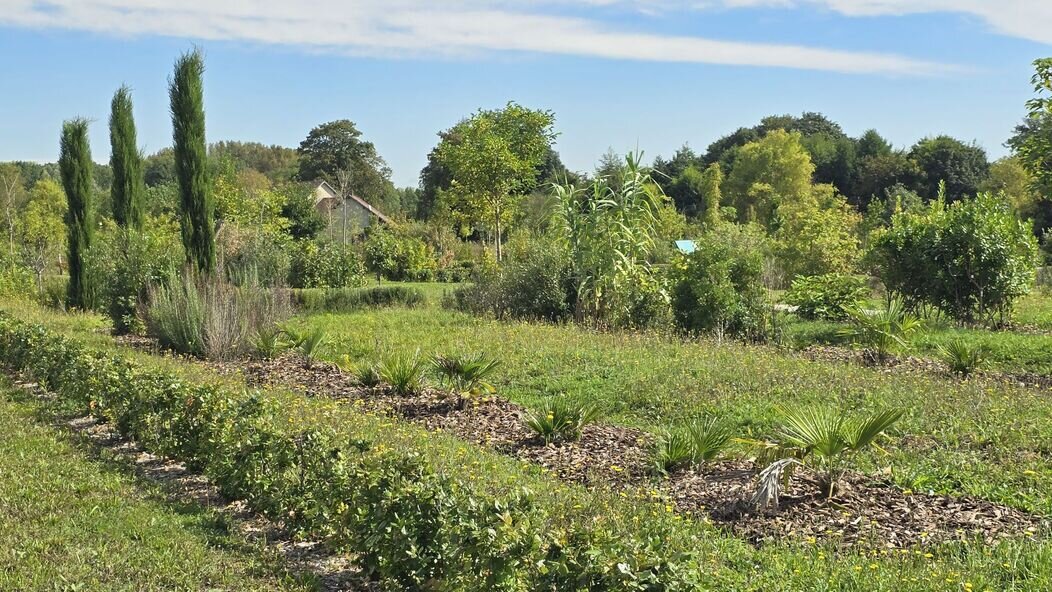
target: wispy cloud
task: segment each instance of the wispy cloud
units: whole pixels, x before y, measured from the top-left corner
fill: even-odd
[[[716,8],[824,8],[848,17],[891,16],[902,16],[915,14],[938,13],[966,15],[978,18],[999,34],[1052,45],[1052,2],[1045,0],[585,0],[599,3],[632,6],[644,11],[667,10],[702,10]]]
[[[562,9],[571,7],[576,15],[606,5],[627,4],[646,12],[670,4],[665,0],[365,0],[322,0],[308,5],[280,0],[0,0],[0,23],[22,27],[74,29],[123,36],[155,35],[274,44],[359,55],[406,56],[473,56],[496,51],[572,55],[615,59],[781,67],[855,73],[927,75],[950,70],[954,67],[888,53],[860,52],[785,44],[742,42],[646,32],[582,16],[566,16]],[[725,4],[786,3],[792,0],[719,0]],[[670,2],[680,8],[699,4]],[[849,3],[845,0],[822,0],[830,4]],[[892,0],[868,0],[872,3],[890,4]]]

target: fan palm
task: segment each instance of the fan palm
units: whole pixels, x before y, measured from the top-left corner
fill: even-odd
[[[851,322],[850,326],[841,331],[843,335],[851,339],[856,343],[868,348],[876,355],[878,361],[884,363],[895,349],[908,349],[912,335],[920,328],[921,322],[918,318],[908,313],[901,301],[896,299],[888,302],[885,308],[873,311],[865,309],[857,305],[845,309]]]
[[[800,449],[804,458],[813,457],[822,477],[822,485],[828,496],[832,496],[847,463],[853,455],[873,444],[876,438],[892,426],[903,414],[903,410],[884,410],[867,417],[849,420],[844,414],[827,408],[814,407],[795,411],[783,411],[783,422],[779,437],[782,441]]]

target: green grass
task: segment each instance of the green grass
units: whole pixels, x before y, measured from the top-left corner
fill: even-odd
[[[557,393],[601,407],[607,420],[656,432],[719,413],[735,424],[738,435],[768,435],[777,419],[775,405],[831,405],[848,409],[902,407],[907,413],[892,433],[912,437],[890,443],[887,456],[873,453],[863,459],[866,470],[891,467],[896,481],[907,488],[977,496],[1044,513],[1052,513],[1052,400],[1043,392],[974,380],[964,382],[934,375],[888,374],[856,365],[810,361],[769,348],[743,345],[683,342],[658,336],[592,333],[575,327],[495,322],[443,310],[389,310],[309,317],[305,323],[327,327],[332,345],[330,354],[334,359],[346,353],[355,359],[374,359],[378,343],[389,351],[414,352],[419,348],[422,355],[484,352],[503,361],[494,381],[500,394],[530,407]]]
[[[131,476],[118,462],[92,458],[70,443],[70,437],[40,423],[39,404],[24,399],[4,381],[0,386],[0,508],[0,590],[80,590],[105,591],[182,590],[309,590],[315,587],[278,573],[274,561],[229,532],[225,520],[193,504],[165,501],[155,486]]]
[[[982,345],[987,353],[987,368],[1007,372],[1029,372],[1047,375],[1052,373],[1052,334],[1037,334],[1009,331],[998,331],[983,329],[959,328],[929,321],[913,336],[910,354],[924,357],[937,358],[939,349],[954,340],[961,339],[973,344]],[[788,316],[789,321],[785,328],[787,336],[798,346],[813,343],[850,346],[849,340],[838,333],[846,324],[827,321],[807,321]]]
[[[1035,326],[1040,329],[1052,331],[1052,288],[1043,288],[1034,291],[1030,294],[1019,299],[1014,308],[1012,320],[1018,324]]]
[[[915,474],[934,478],[933,488],[968,489],[1011,495],[1013,486],[1025,496],[1017,505],[1046,506],[1050,488],[1048,470],[1049,406],[1038,394],[1020,390],[996,390],[984,385],[887,377],[859,368],[808,362],[759,347],[682,343],[648,336],[596,334],[570,327],[496,323],[437,310],[388,310],[346,315],[314,317],[309,322],[327,325],[344,346],[365,355],[375,354],[376,338],[387,338],[394,349],[420,345],[425,353],[486,351],[506,359],[498,381],[511,398],[534,404],[558,389],[617,411],[610,419],[646,427],[685,422],[708,409],[726,409],[739,429],[763,431],[771,424],[773,402],[804,400],[866,405],[905,401],[911,411],[901,427],[936,447],[925,450],[897,442],[890,447],[891,458],[873,457],[869,463],[894,465],[898,479]],[[1052,588],[1052,545],[1048,540],[1012,541],[993,546],[955,543],[922,550],[865,552],[798,541],[768,544],[758,550],[733,537],[685,520],[683,528],[698,528],[698,550],[705,555],[706,578],[713,589],[733,590],[910,591],[933,590],[1035,590]],[[348,427],[357,436],[381,439],[407,437],[406,445],[423,447],[441,470],[471,472],[488,487],[529,487],[538,494],[538,503],[557,503],[556,488],[539,472],[442,434],[430,433],[391,420],[359,433],[367,425],[352,406],[330,400],[277,392],[289,417],[290,429],[325,424]],[[152,358],[152,363],[182,369],[194,380],[213,380],[208,372],[180,360]],[[57,316],[49,323],[90,342],[100,340],[85,323],[68,323]],[[984,490],[978,465],[989,460],[999,464],[985,475],[991,484]],[[1011,484],[1013,477],[1033,480]],[[1028,477],[1026,466],[1039,471]]]

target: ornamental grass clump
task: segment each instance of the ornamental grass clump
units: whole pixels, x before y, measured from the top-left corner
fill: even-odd
[[[579,440],[584,427],[597,421],[600,417],[600,413],[597,407],[590,405],[558,399],[547,399],[536,409],[528,413],[525,420],[526,426],[547,444]]]

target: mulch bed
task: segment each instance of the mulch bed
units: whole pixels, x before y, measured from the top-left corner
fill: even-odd
[[[460,408],[440,391],[429,390],[409,398],[397,395],[384,388],[362,388],[352,377],[331,364],[317,364],[308,368],[292,354],[275,360],[207,363],[220,372],[241,374],[253,386],[284,386],[307,394],[356,401],[370,409],[398,416],[432,430],[440,430],[546,468],[564,480],[589,485],[656,490],[678,511],[707,519],[756,544],[782,539],[810,539],[885,548],[899,548],[958,539],[992,541],[1010,536],[1034,536],[1048,533],[1049,521],[1027,513],[979,499],[906,492],[879,478],[850,473],[832,500],[826,499],[812,473],[804,467],[796,469],[776,511],[757,513],[747,503],[757,483],[752,463],[739,460],[719,461],[694,470],[682,470],[662,480],[653,476],[648,459],[653,437],[641,430],[609,425],[586,426],[579,442],[547,445],[537,439],[524,424],[525,409],[496,396]]]

